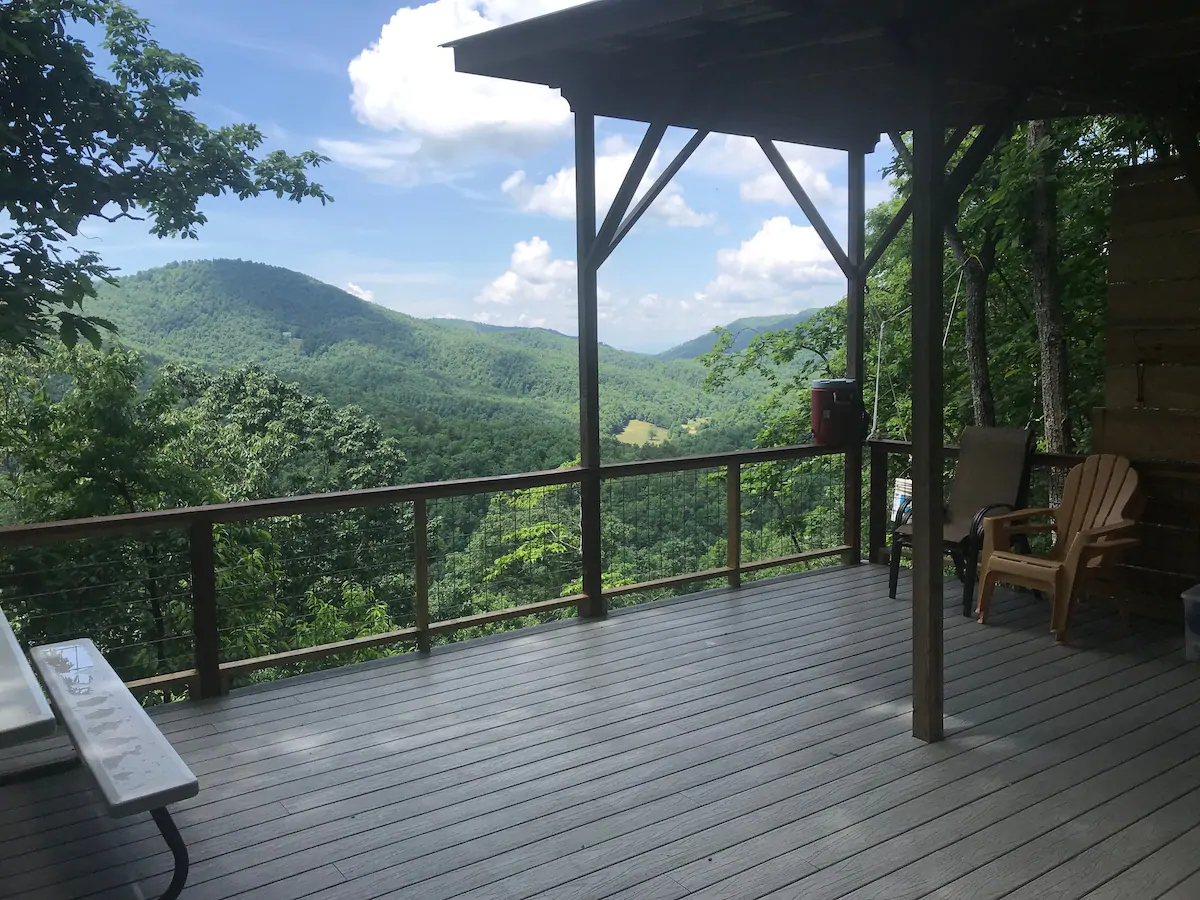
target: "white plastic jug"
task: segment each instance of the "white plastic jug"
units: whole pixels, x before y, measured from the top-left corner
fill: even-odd
[[[894,519],[902,503],[906,500],[911,499],[913,490],[911,479],[901,478],[896,478],[894,485],[892,504],[892,518]]]

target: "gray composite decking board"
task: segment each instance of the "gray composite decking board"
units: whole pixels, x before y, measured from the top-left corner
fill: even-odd
[[[1182,765],[1142,790],[1117,798],[1070,823],[1043,836],[1048,845],[1037,857],[1042,874],[1009,894],[1014,900],[1050,897],[1078,900],[1091,890],[1107,882],[1166,842],[1175,839],[1200,823],[1200,774],[1194,769],[1186,776]]]
[[[1155,850],[1083,896],[1083,900],[1120,900],[1130,897],[1152,900],[1170,891],[1200,871],[1200,825],[1196,825],[1169,843]],[[1198,882],[1191,897],[1200,897],[1200,882]]]
[[[657,643],[664,647],[693,644],[705,637],[721,637],[794,619],[812,618],[819,623],[826,610],[835,610],[848,617],[854,613],[849,607],[842,609],[836,601],[841,597],[854,597],[854,585],[834,587],[820,604],[798,605],[805,595],[783,595],[755,606],[751,616],[740,622],[734,619],[732,633],[729,615],[722,616],[715,612],[707,617],[694,617],[657,630]],[[584,668],[593,669],[623,659],[626,671],[635,672],[654,660],[623,652],[626,646],[638,649],[646,635],[655,633],[655,629],[630,633],[603,628],[603,622],[594,629],[591,624],[579,626],[589,640],[573,644],[574,653],[549,652],[561,649],[552,645],[544,657],[526,653],[527,664],[516,668],[517,677],[502,679],[506,686],[552,684],[555,677],[578,676],[580,651],[588,651],[595,660]],[[285,712],[291,716],[348,702],[361,702],[382,694],[402,694],[410,682],[379,675],[369,683],[356,685],[356,691],[312,696]],[[423,706],[435,706],[439,696],[475,689],[479,684],[493,686],[502,673],[485,669],[469,678],[456,673],[453,679],[441,679],[435,685],[428,682],[428,672],[418,674],[425,677],[414,685]],[[265,720],[260,716],[249,721],[228,723],[240,733],[251,733]],[[864,613],[877,614],[868,600],[856,600]]]
[[[746,896],[794,897],[806,892],[814,896],[835,896],[889,873],[911,861],[957,843],[1007,813],[1020,811],[1056,788],[1077,783],[1093,768],[1109,766],[1119,752],[1144,753],[1163,743],[1169,732],[1137,730],[1116,738],[1131,719],[1135,726],[1159,713],[1147,703],[1124,714],[1125,723],[1113,717],[1088,730],[1093,740],[1082,744],[1077,734],[1031,749],[995,768],[983,767],[977,772],[945,783],[927,793],[884,808],[881,812],[861,802],[855,816],[829,823],[824,833],[813,842],[812,816],[802,824],[805,839],[793,841],[799,846],[760,863],[742,878]],[[794,860],[819,867],[820,873],[798,881],[790,868]],[[728,880],[717,888],[697,896],[731,896],[740,893]],[[974,762],[967,753],[959,762],[968,770]],[[1014,784],[1005,786],[1006,779],[1020,777]],[[1161,753],[1148,757],[1159,761]]]
[[[543,877],[551,882],[564,881],[562,870],[578,871],[585,857],[594,857],[595,868],[620,865],[629,871],[626,859],[636,856],[650,841],[650,835],[633,832],[613,841],[604,841],[597,847],[559,857],[538,867],[535,874],[526,869],[518,854],[511,859],[513,874],[510,881],[479,888],[475,895],[484,897],[490,889],[508,896],[527,896],[526,890],[516,888],[517,883],[527,888],[531,877]],[[660,842],[669,842],[678,838],[679,832],[700,825],[698,813],[691,813],[687,822],[661,823],[650,829]],[[727,820],[736,819],[742,808],[728,799],[711,807],[712,820],[717,823],[714,827],[737,832],[736,822],[731,825]],[[747,815],[756,815],[759,807],[766,803],[778,807],[789,802],[777,800],[774,794],[744,799]],[[851,780],[871,777],[860,775],[861,769],[853,760],[845,760],[841,775],[850,772]],[[489,878],[497,874],[501,862],[494,858],[480,868],[482,878]],[[435,886],[436,879],[421,884],[422,896],[431,898],[443,895]],[[461,883],[466,872],[459,870],[441,878]],[[578,896],[592,896],[592,888],[580,889]],[[826,790],[824,779],[819,779],[816,791]],[[358,889],[359,896],[373,896],[370,891]],[[329,896],[350,896],[349,883],[344,894],[335,893]],[[885,779],[903,774],[887,772]],[[539,845],[538,852],[546,853],[546,848]],[[861,785],[855,784],[851,794]],[[453,895],[453,891],[447,891],[446,896]],[[550,885],[538,884],[543,889]],[[402,877],[411,877],[409,872]]]
[[[380,717],[386,715],[383,709],[377,707],[366,713],[369,717],[373,718],[374,722],[366,727],[374,729],[373,738],[377,743],[382,741],[386,735],[376,727]],[[196,759],[188,753],[188,746],[185,742],[177,745],[181,752],[188,756],[189,760],[198,773],[204,775],[210,774],[205,769],[203,765],[198,763]],[[521,710],[522,706],[537,710],[539,701],[532,703],[526,698],[518,697],[504,705]],[[346,727],[345,717],[341,719],[337,719],[337,728],[342,731],[342,736],[348,740],[349,736],[344,734]],[[310,742],[312,741],[313,732],[307,732],[302,736]],[[474,722],[470,722],[463,727],[471,731],[475,726]],[[495,705],[487,707],[489,712],[494,712],[499,711]],[[318,721],[330,719],[326,713],[318,717]],[[402,726],[402,723],[394,723],[394,727],[399,730]],[[564,688],[559,692],[559,695],[565,695],[568,689]],[[816,634],[815,640],[820,641],[821,637],[819,630]],[[625,676],[628,683],[634,683],[634,679]],[[43,805],[43,809],[46,801],[45,796],[39,800]],[[621,675],[619,668],[616,672],[616,677],[620,679]],[[462,714],[462,707],[455,711],[461,716]],[[545,710],[539,718],[545,719]],[[537,713],[529,713],[530,718]],[[550,676],[551,678],[556,677],[565,677],[563,676]],[[541,694],[544,695],[548,692],[542,691]],[[274,767],[270,767],[270,771],[274,771]],[[422,723],[428,727],[428,722]],[[799,634],[805,634],[802,630]],[[547,683],[553,683],[552,680]],[[599,681],[594,683],[598,685]],[[707,655],[711,656],[711,652]],[[594,690],[594,686],[590,689]],[[350,702],[349,698],[346,702]]]
[[[342,867],[344,871],[344,866],[340,866],[341,869]],[[429,886],[425,886],[426,888]]]
[[[852,650],[847,650],[847,654],[853,653],[852,652]],[[338,721],[338,727],[341,727],[341,723],[342,722]],[[820,636],[819,637],[818,635],[817,640],[820,641]],[[685,676],[689,673],[684,672]],[[185,751],[186,753],[186,748]]]
[[[1099,856],[1116,848],[1108,837],[1170,803],[1177,815],[1182,811],[1177,798],[1194,795],[1200,783],[1200,735],[1193,732],[1163,744],[1155,759],[1168,759],[1167,751],[1182,762],[1158,776],[1138,783],[1147,773],[1138,771],[1139,761],[1135,758],[1104,774],[1110,776],[1105,788],[1117,791],[1132,781],[1135,786],[1105,802],[1097,787],[1106,780],[1100,776],[1039,802],[984,829],[970,833],[959,846],[952,845],[845,895],[846,900],[877,898],[913,900],[965,873],[971,873],[938,896],[988,898],[1079,897],[1098,882],[1087,883],[1081,859],[1110,866],[1109,874],[1115,874],[1142,855],[1135,843],[1120,849],[1136,854],[1126,862],[1118,863],[1119,855]],[[1160,836],[1158,844],[1177,835],[1200,817],[1193,800],[1186,822],[1175,834]],[[1038,876],[1051,871],[1057,880],[1055,891]],[[1098,842],[1089,855],[1078,856]]]
[[[1194,900],[1200,896],[1200,872],[1188,877],[1161,895],[1157,900]],[[1126,897],[1136,898],[1136,900],[1150,900],[1149,896],[1138,894],[1122,895],[1122,900]]]
[[[477,647],[467,645],[422,657],[415,654],[362,667],[365,671],[343,674],[343,670],[330,670],[314,681],[312,676],[294,679],[300,686],[287,685],[280,690],[303,694],[296,701],[309,704],[324,695],[337,699],[353,695],[351,686],[372,682],[402,687],[408,680],[421,681],[424,690],[430,687],[423,681],[440,672],[446,675],[448,684],[466,684],[473,680],[491,680],[510,670],[525,674],[533,663],[545,664],[548,659],[572,656],[589,647],[616,650],[616,643],[654,633],[665,639],[675,629],[691,627],[699,629],[712,620],[727,621],[742,612],[751,611],[757,618],[768,605],[783,613],[807,596],[817,597],[816,607],[831,607],[833,595],[845,595],[864,605],[873,599],[867,594],[845,589],[875,584],[873,573],[861,568],[807,573],[791,585],[777,582],[751,594],[746,587],[740,593],[724,589],[712,596],[682,604],[675,600],[650,604],[633,619],[615,614],[606,620],[583,623],[572,621],[561,623],[557,629],[538,633],[534,638],[514,634],[511,641],[523,650],[492,641]],[[687,605],[687,615],[681,614],[680,605]],[[225,712],[223,707],[214,711],[219,716]],[[747,609],[738,605],[748,600]],[[630,658],[629,665],[641,664]]]
[[[756,606],[754,583],[735,593],[720,588],[688,600],[621,613],[602,623],[568,623],[437,653],[307,676],[203,704],[181,704],[164,715],[164,729],[199,751],[246,726],[254,743],[278,728],[297,744],[290,753],[207,773],[220,796],[206,804],[203,788],[191,824],[186,803],[176,818],[204,855],[185,897],[248,898],[407,896],[408,887],[386,882],[394,859],[420,853],[399,866],[437,873],[413,893],[433,900],[438,883],[449,887],[455,853],[499,851],[483,861],[519,856],[521,847],[553,844],[564,868],[581,848],[556,843],[572,832],[602,834],[606,824],[666,821],[780,783],[817,790],[860,769],[887,783],[973,753],[989,765],[1000,764],[1015,751],[995,751],[1025,734],[1042,745],[1090,733],[1055,686],[1128,684],[1108,694],[1112,735],[1134,727],[1117,711],[1138,696],[1147,716],[1161,708],[1134,690],[1179,669],[1160,656],[1180,641],[1125,635],[1111,617],[1085,610],[1073,632],[1081,648],[1055,648],[1048,638],[1048,607],[1020,598],[1000,604],[988,627],[961,618],[952,584],[946,602],[949,742],[929,748],[908,737],[907,664],[910,605],[886,599],[886,571],[873,567],[852,567],[774,581]],[[462,756],[466,784],[433,792],[404,789],[410,756],[428,764],[446,747],[468,755],[483,750],[505,730],[450,738],[395,752],[395,777],[386,777],[386,746],[370,759],[316,741],[306,764],[304,739],[336,727],[339,715],[373,714],[384,721],[400,693],[435,713],[442,704],[476,703],[483,690],[509,678],[540,685],[575,666],[600,673],[549,699],[535,687],[495,715],[515,716],[548,699],[517,727],[534,732],[531,744],[510,743],[521,779],[494,765],[476,779],[468,773],[475,757]],[[51,866],[24,872],[46,880],[34,897],[129,897],[128,883],[144,877],[143,890],[159,890],[169,863],[147,822],[106,830],[117,846],[90,854],[83,848],[100,821],[58,827],[44,836],[77,835],[71,854],[97,876],[51,885]],[[591,701],[617,715],[620,704],[654,692],[646,682],[676,670],[669,690],[709,678],[707,641],[716,642],[723,668],[737,673],[738,657],[744,657],[741,684],[711,706],[696,696],[691,715],[674,718],[671,704],[651,705],[627,721],[634,731],[587,729]],[[353,817],[363,804],[386,823],[362,833],[378,843],[377,850],[352,854],[354,839],[304,849],[304,833],[323,809]],[[632,881],[625,860],[595,874],[612,887],[599,896],[675,898],[687,889],[668,874]],[[805,628],[803,654],[826,661],[798,673],[779,703],[755,706],[780,670],[770,657]],[[541,749],[585,752],[593,735],[606,759],[558,768],[535,755]],[[254,812],[262,811],[269,827],[291,822],[274,844],[255,842]],[[573,715],[537,717],[538,710],[585,699]],[[494,879],[471,896],[502,898],[504,885]],[[254,854],[294,845],[303,849],[259,863]],[[371,810],[370,794],[391,791],[397,799]],[[77,786],[53,800],[85,805]],[[811,653],[824,634],[842,646]],[[304,779],[326,778],[306,801]],[[412,787],[434,787],[443,773],[434,772]],[[845,638],[857,630],[875,636],[858,644]],[[1177,736],[1188,722],[1162,719]],[[668,665],[683,655],[706,664]],[[369,879],[382,885],[376,892],[358,891]],[[255,711],[281,724],[255,724]],[[344,801],[337,793],[338,774],[347,782]],[[454,677],[456,658],[471,672]],[[576,729],[564,744],[562,729]]]
[[[846,896],[857,887],[897,871],[913,859],[950,846],[950,857],[964,845],[986,852],[987,844],[971,842],[975,831],[1041,803],[1036,812],[1046,815],[1084,813],[1094,804],[1146,781],[1160,770],[1187,761],[1199,768],[1195,744],[1177,736],[1159,744],[1165,733],[1142,730],[1094,746],[1081,756],[1064,760],[1055,755],[1043,763],[1032,759],[1033,768],[1047,765],[1010,786],[981,792],[979,796],[947,796],[943,788],[818,841],[787,853],[755,868],[748,892],[731,889],[697,892],[697,897],[746,896],[778,898]],[[817,874],[798,879],[790,877],[788,864],[792,857],[821,869]]]
[[[535,699],[531,702],[528,696],[511,696],[511,691],[502,688],[495,693],[505,698],[505,704],[520,709],[568,705],[577,698],[610,686],[618,687],[620,693],[628,693],[649,679],[663,683],[697,677],[720,665],[735,666],[742,659],[747,672],[755,671],[752,660],[766,666],[772,647],[781,652],[803,653],[807,648],[828,642],[828,647],[840,647],[847,656],[853,653],[856,628],[869,634],[876,628],[886,629],[903,621],[900,616],[857,623],[849,617],[824,630],[804,631],[786,641],[764,645],[762,635],[752,644],[714,644],[695,658],[684,661],[667,649],[631,650],[653,656],[662,665],[631,669],[622,680],[619,664],[607,664],[609,670],[593,678],[588,677],[589,669],[574,673],[579,683],[564,683],[568,673],[546,677],[545,682],[556,693],[543,700]],[[459,693],[444,698],[443,702],[456,703],[468,699],[470,706],[457,705],[453,712],[430,715],[425,707],[412,708],[403,697],[388,702],[388,706],[374,707],[371,712],[394,708],[405,711],[396,720],[436,728],[457,720],[464,726],[471,726],[471,709],[495,710],[496,705],[481,697],[464,697]],[[203,770],[215,771],[235,763],[254,762],[261,758],[269,758],[274,744],[285,743],[292,735],[285,729],[253,739],[235,741],[236,753],[222,755],[211,767],[199,766]],[[342,726],[361,724],[368,729],[377,724],[364,717],[339,717]],[[300,723],[309,738],[312,734],[311,723],[328,714],[323,712]],[[546,697],[546,690],[537,690],[537,697]]]
[[[873,601],[859,598],[855,591],[855,584],[871,582],[867,573],[854,573],[857,577],[846,584],[834,583],[832,589],[820,587],[826,582],[812,578],[813,585],[792,595],[778,595],[784,588],[777,586],[772,587],[774,602],[756,603],[753,608],[754,618],[751,622],[733,623],[743,629],[756,627],[760,619],[768,613],[780,616],[785,620],[789,618],[801,619],[813,615],[820,631],[822,615],[828,609],[836,609],[839,614],[843,612],[838,603],[838,597],[851,597],[853,602],[847,605],[846,615],[853,615],[853,607],[858,606],[878,617],[888,614],[904,613],[894,607],[872,611]],[[517,670],[529,675],[529,680],[513,679],[505,682],[506,691],[523,684],[532,689],[577,677],[579,672],[605,665],[624,669],[626,674],[648,665],[649,661],[639,654],[623,652],[626,648],[603,633],[598,639],[606,642],[595,645],[612,652],[604,654],[594,667],[579,667],[577,658],[568,656],[565,660],[566,670],[529,665]],[[310,721],[314,710],[328,710],[331,706],[337,708],[366,701],[367,696],[360,692],[333,693],[332,699],[321,700],[318,696],[320,683],[311,685],[312,699],[283,708],[288,716],[307,714]],[[718,619],[717,626],[719,630],[712,632],[704,630],[705,622],[698,619],[697,615],[676,616],[680,621],[672,623],[672,629],[679,630],[683,635],[681,643],[695,643],[711,634],[723,637],[738,630],[731,631],[728,622],[731,614],[727,609],[724,619]],[[406,698],[400,693],[405,683],[398,679],[389,679],[386,672],[381,673],[375,668],[373,681],[380,684],[375,689],[377,697],[381,692],[397,704]],[[672,643],[670,630],[665,628],[644,630],[640,628],[632,634],[615,635],[617,639],[624,641],[636,641],[646,634],[654,634],[656,649],[670,647]],[[417,704],[410,704],[412,715],[418,715],[420,707],[436,704],[445,694],[446,683],[440,683],[441,692],[433,690],[426,684],[423,689],[426,695],[419,695]],[[800,612],[796,611],[797,602],[807,596],[806,591],[815,592],[819,601]],[[197,707],[197,721],[212,717],[212,703]],[[185,749],[191,745],[168,729],[166,733],[177,747]],[[473,688],[477,682],[457,676],[449,687],[460,685],[465,688]],[[269,718],[267,709],[258,719],[234,721],[257,728],[260,718]],[[215,732],[211,722],[203,726],[216,736],[216,741],[228,741],[228,736]],[[588,623],[582,630],[591,629],[590,634],[605,623]],[[494,682],[496,674],[485,671],[481,680]],[[190,756],[194,766],[203,760],[203,755]],[[531,663],[535,661],[527,654],[523,655]],[[417,677],[423,677],[429,673],[418,673]],[[447,656],[435,658],[444,662]],[[719,617],[720,609],[712,613]],[[485,697],[476,699],[483,703]]]
[[[389,855],[390,857],[390,854]]]
[[[260,690],[251,689],[220,700],[191,705],[188,714],[181,713],[170,706],[151,710],[164,732],[178,742],[181,736],[170,724],[182,717],[185,729],[198,729],[215,734],[216,728],[204,717],[222,717],[241,706],[246,698],[270,708],[247,713],[257,721],[275,717],[286,706],[301,703],[288,693],[304,689],[309,706],[323,693],[332,692],[339,704],[353,697],[342,685],[347,682],[382,678],[398,687],[405,673],[395,668],[381,674],[376,671],[378,664],[369,664],[290,679],[275,690],[272,684],[268,702]],[[796,578],[789,595],[787,585],[773,580],[761,583],[761,589],[752,595],[756,608],[764,599],[784,593],[788,601],[831,584],[830,576],[839,575],[832,582],[839,587],[871,580],[870,572],[861,567],[847,569],[840,567],[805,573],[803,585]],[[439,648],[448,651],[423,658],[412,655],[382,662],[391,664],[409,662],[425,665],[414,677],[425,677],[431,674],[438,663],[452,655],[453,677],[461,682],[471,671],[469,657],[472,653],[503,654],[504,650],[496,648],[492,638]],[[644,617],[639,608],[639,629],[652,630],[654,616],[682,600],[688,602],[692,622],[700,621],[704,607],[722,609],[727,617],[730,605],[747,594],[730,593],[728,589],[718,589],[689,597],[647,604]],[[32,744],[0,752],[0,767],[7,768],[11,759],[19,767],[30,764],[26,759],[40,753],[44,745],[60,751],[67,743],[60,741]],[[491,677],[507,669],[525,670],[532,659],[526,654],[513,653],[510,647],[503,665],[487,673]],[[570,653],[572,644],[551,630],[556,640],[550,645],[556,654]],[[588,623],[584,639],[594,638],[606,623]],[[538,639],[524,636],[514,637],[513,644],[525,644]],[[244,723],[235,718],[231,725],[237,727]],[[615,614],[612,622],[624,618]],[[546,633],[541,628],[528,631]],[[575,623],[562,623],[566,628]]]
[[[213,792],[209,792],[209,793],[211,797],[211,793]]]
[[[782,624],[831,628],[837,623],[823,621],[832,614],[845,620],[861,620],[894,616],[897,610],[878,609],[878,605],[857,596],[853,584],[829,586],[814,593],[818,600],[806,605],[804,593],[793,596],[781,594],[736,615],[721,615],[719,609],[706,616],[682,617],[657,629],[619,630],[603,627],[608,623],[580,624],[579,629],[588,640],[572,644],[573,653],[549,653],[560,648],[548,647],[546,656],[523,654],[529,663],[516,669],[516,677],[501,678],[506,687],[522,685],[530,689],[569,676],[578,678],[582,670],[602,674],[616,664],[632,675],[655,664],[660,657],[627,651],[642,651],[647,638],[652,637],[655,646],[664,649],[693,646],[711,637],[732,643],[731,638],[751,639],[764,629]],[[502,673],[485,669],[470,678],[441,679],[435,686],[423,681],[415,685],[422,706],[435,706],[440,696],[474,690],[480,685],[493,686]],[[374,696],[403,692],[408,683],[383,677],[354,691],[334,695],[324,702],[318,695],[299,704],[300,710],[288,710],[289,715],[350,701],[363,702]],[[592,657],[581,667],[580,655]],[[243,724],[258,727],[258,720]]]

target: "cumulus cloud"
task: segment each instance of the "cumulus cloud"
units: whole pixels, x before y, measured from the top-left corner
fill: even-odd
[[[545,327],[570,335],[577,334],[577,297],[576,266],[573,261],[556,257],[550,245],[538,236],[514,245],[508,269],[485,286],[476,297],[477,310],[472,317],[476,322],[506,326]],[[697,308],[694,299],[683,300],[651,293],[612,292],[601,287],[598,291],[598,317],[605,341],[626,347],[659,349],[693,336],[698,326],[692,313]]]
[[[556,91],[543,87],[454,72],[453,52],[441,44],[517,21],[579,4],[583,0],[436,0],[418,6],[400,8],[382,28],[379,38],[350,62],[348,71],[352,87],[351,104],[358,120],[377,130],[398,134],[399,138],[364,142],[337,140],[321,142],[322,150],[340,163],[363,170],[379,179],[405,183],[447,179],[474,160],[502,154],[520,155],[568,134],[571,117],[568,105]]]
[[[511,256],[509,269],[486,286],[475,299],[480,305],[504,307],[510,309],[506,324],[517,324],[516,320],[522,313],[544,315],[550,310],[574,309],[576,286],[576,263],[570,260],[555,258],[549,244],[542,238],[535,236],[528,241],[517,242]],[[503,314],[494,311],[489,313],[489,322]]]
[[[358,285],[353,282],[348,282],[345,289],[347,292],[360,299],[369,302],[374,302],[375,298],[375,293]]]
[[[709,138],[697,153],[692,164],[696,170],[739,180],[739,196],[747,202],[772,203],[794,206],[795,202],[756,141],[748,137],[729,135],[714,135]],[[816,203],[826,203],[835,199],[836,193],[827,173],[844,164],[844,154],[839,151],[791,144],[777,143],[780,152],[802,185]]]
[[[569,220],[575,217],[576,181],[576,168],[570,165],[537,184],[531,183],[524,171],[513,172],[500,186],[524,212],[538,213]],[[610,206],[635,156],[636,148],[621,136],[614,136],[603,143],[596,160],[597,205],[602,213]],[[712,214],[697,212],[688,205],[678,184],[673,181],[661,193],[646,214],[674,227],[702,227],[714,224],[716,217]],[[646,191],[661,170],[659,154],[656,153],[639,188],[638,197]]]
[[[819,302],[813,295],[841,291],[844,277],[813,228],[794,224],[784,215],[767,220],[758,232],[737,248],[720,250],[717,259],[718,274],[695,299],[699,301],[722,304],[750,304],[777,303],[790,310],[800,308],[799,297],[804,296],[807,302]]]

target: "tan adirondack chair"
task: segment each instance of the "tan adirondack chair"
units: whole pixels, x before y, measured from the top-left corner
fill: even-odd
[[[1052,630],[1059,642],[1066,643],[1070,617],[1086,574],[1111,564],[1120,552],[1138,542],[1132,533],[1143,506],[1137,474],[1127,459],[1112,455],[1095,455],[1070,470],[1065,485],[1060,508],[1028,509],[985,518],[977,621],[985,623],[996,583],[1005,583],[1042,591],[1052,598]],[[1040,532],[1055,534],[1053,549],[1044,556],[1018,554],[1009,550],[1013,536]]]

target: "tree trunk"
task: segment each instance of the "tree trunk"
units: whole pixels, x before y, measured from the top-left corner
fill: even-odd
[[[1058,211],[1057,204],[1056,169],[1062,152],[1051,144],[1052,135],[1050,124],[1042,119],[1028,123],[1028,144],[1031,166],[1030,256],[1034,310],[1039,339],[1044,435],[1048,452],[1067,453],[1073,450],[1073,441],[1068,402],[1068,366],[1067,345],[1057,266]]]
[[[991,222],[985,226],[979,254],[969,254],[959,230],[953,225],[947,227],[947,239],[958,263],[964,268],[965,291],[965,345],[975,424],[979,426],[991,427],[996,424],[995,407],[988,365],[987,338],[986,334],[988,281],[995,262],[998,237],[997,230]]]

